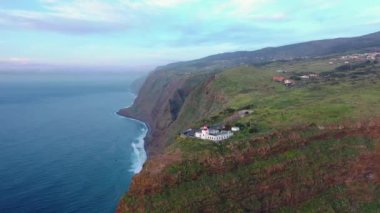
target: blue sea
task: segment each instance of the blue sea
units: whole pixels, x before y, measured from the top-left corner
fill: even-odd
[[[143,146],[143,139],[146,133],[147,129],[144,123],[119,116],[115,113],[121,108],[131,105],[135,97],[131,92],[130,85],[133,80],[134,76],[130,74],[72,73],[61,73],[57,74],[49,73],[0,73],[0,212],[114,212],[120,198],[128,189],[129,184],[133,175],[140,170],[146,156]]]

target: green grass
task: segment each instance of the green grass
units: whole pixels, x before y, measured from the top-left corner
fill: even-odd
[[[231,168],[222,173],[212,173],[201,163],[196,160],[188,160],[171,166],[166,171],[179,179],[181,184],[165,188],[163,192],[144,197],[146,210],[154,212],[162,212],[185,209],[191,212],[198,211],[208,206],[210,211],[239,212],[258,210],[270,202],[281,202],[285,194],[277,194],[275,190],[263,197],[256,187],[261,184],[275,184],[279,181],[289,179],[289,185],[285,188],[291,193],[296,193],[306,190],[312,186],[324,190],[310,199],[305,201],[298,207],[284,205],[278,212],[356,212],[360,209],[372,211],[378,207],[378,199],[368,203],[359,199],[352,201],[349,196],[345,194],[347,190],[345,185],[325,186],[321,178],[325,174],[335,176],[336,171],[330,169],[330,165],[343,165],[360,154],[356,147],[363,144],[368,145],[376,142],[364,137],[348,137],[338,140],[332,140],[314,141],[305,145],[302,149],[290,148],[279,154],[264,156],[256,156],[251,163]],[[268,173],[269,169],[283,164],[281,172]],[[310,184],[305,180],[313,180]],[[344,195],[339,197],[340,193]]]
[[[214,112],[192,123],[192,126],[182,127],[180,128],[195,127],[205,124],[214,124],[223,122],[224,118],[228,117],[238,110],[247,107],[255,112],[231,124],[243,124],[244,128],[228,141],[243,141],[275,130],[287,128],[297,125],[305,125],[309,124],[322,125],[335,124],[345,121],[357,120],[370,118],[376,115],[380,115],[380,66],[370,68],[378,72],[377,75],[364,76],[358,79],[344,78],[337,79],[332,82],[322,77],[316,80],[307,80],[291,88],[287,88],[281,84],[271,80],[273,75],[279,75],[276,71],[280,69],[286,70],[292,73],[311,72],[320,73],[333,71],[336,65],[329,65],[329,59],[313,59],[300,61],[276,62],[257,67],[245,66],[235,68],[216,74],[215,79],[210,83],[209,88],[225,97],[226,102],[222,104],[213,102],[214,108],[209,112]],[[209,142],[202,142],[190,139],[188,140],[177,140],[179,143],[174,143],[174,147],[181,146],[185,153],[190,153],[197,149],[207,152],[220,151],[215,145],[208,146]],[[187,104],[195,107],[183,110],[181,119],[188,121],[194,119],[194,114],[200,113],[195,111],[206,105],[204,95],[201,90],[195,93],[193,99],[194,103]],[[285,73],[281,74],[290,78],[291,73]],[[344,72],[348,74],[358,70]]]
[[[346,75],[369,69],[378,73],[366,75],[353,79],[348,77],[329,79],[320,77],[314,80],[300,80],[293,88],[287,88],[280,83],[272,81],[272,76],[279,75],[289,77],[295,73],[310,72],[319,73],[332,72],[337,65],[329,65],[329,59],[311,59],[285,62],[275,62],[260,66],[243,66],[230,69],[215,74],[215,79],[208,84],[206,89],[202,86],[197,87],[188,98],[178,118],[169,135],[173,135],[188,128],[198,127],[205,124],[215,124],[222,123],[225,118],[233,114],[226,109],[238,110],[247,107],[254,110],[254,113],[236,122],[237,123],[255,123],[255,134],[267,133],[277,129],[282,129],[296,125],[309,124],[313,123],[319,125],[332,124],[344,121],[370,118],[374,115],[380,115],[380,69],[379,65],[357,70],[345,71]],[[234,137],[234,141],[252,137],[248,130],[241,132]],[[289,73],[277,74],[277,69],[287,70]],[[223,100],[215,98],[223,96]]]
[[[257,68],[255,67],[241,67],[220,73],[213,84],[213,86],[228,98],[228,102],[224,106],[237,109],[250,104],[255,106],[255,113],[243,119],[242,122],[246,122],[252,120],[259,122],[263,126],[270,129],[281,128],[288,126],[305,123],[327,124],[336,123],[348,119],[367,118],[375,114],[380,114],[380,97],[379,93],[380,89],[380,67],[372,68],[378,71],[379,76],[364,77],[360,79],[341,78],[335,83],[322,79],[315,81],[309,81],[304,85],[291,88],[287,88],[279,83],[270,81],[273,75],[278,75],[275,71],[277,67],[287,67],[286,69],[296,72],[312,71],[318,73],[332,69],[331,65],[328,66],[328,60],[310,60],[298,63],[284,62],[282,66],[280,62]],[[305,69],[306,64],[312,68]],[[251,91],[243,93],[240,91]]]
[[[228,150],[226,149],[228,142],[224,141],[226,143],[218,143],[206,140],[202,140],[194,138],[182,138],[178,137],[176,141],[177,142],[173,144],[168,148],[173,150],[178,148],[185,154],[190,154],[199,153],[199,155],[210,153],[225,154]]]

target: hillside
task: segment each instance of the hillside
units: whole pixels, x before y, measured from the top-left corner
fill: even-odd
[[[179,212],[185,209],[191,212],[274,212],[314,211],[319,212],[375,212],[380,209],[380,169],[376,162],[380,161],[380,75],[379,54],[355,54],[376,51],[380,46],[380,33],[361,37],[310,42],[250,52],[223,54],[193,61],[174,64],[159,68],[147,78],[132,108],[120,111],[119,113],[147,121],[151,128],[148,149],[150,157],[142,172],[134,178],[128,194],[121,200],[118,212]],[[189,128],[197,128],[204,124],[223,124],[239,126],[241,130],[228,140],[218,143],[191,138],[179,137],[179,133]],[[272,81],[272,77],[280,75],[294,81],[294,85],[287,87],[281,83]],[[251,114],[233,119],[240,110],[252,110]],[[304,79],[300,77],[311,74],[317,77]],[[264,57],[259,63],[251,58]]]
[[[240,66],[263,65],[272,61],[300,60],[306,57],[322,57],[339,53],[375,51],[380,50],[380,32],[353,38],[342,38],[309,42],[284,46],[275,48],[266,48],[261,50],[219,54],[192,61],[171,64],[158,68],[148,76],[140,91],[136,100],[131,108],[119,110],[119,114],[132,117],[148,122],[151,129],[150,134],[147,139],[148,151],[152,154],[159,153],[169,144],[173,142],[173,136],[180,131],[192,124],[194,120],[198,120],[214,112],[217,112],[224,108],[225,97],[219,91],[209,87],[208,84],[215,78],[215,74]],[[201,104],[199,106],[193,103]]]
[[[243,51],[232,53],[227,53],[206,57],[205,59],[201,59],[200,61],[221,60],[239,60],[240,62],[252,64],[264,61],[263,62],[270,60],[290,60],[296,58],[307,58],[324,56],[359,50],[377,50],[380,45],[379,40],[380,36],[380,32],[370,34],[358,37],[348,38],[340,38],[307,42],[272,48],[266,48],[255,51]]]

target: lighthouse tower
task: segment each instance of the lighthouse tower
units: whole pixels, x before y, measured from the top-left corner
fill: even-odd
[[[201,135],[201,139],[207,139],[207,137],[209,134],[209,130],[207,126],[205,126],[202,128]]]

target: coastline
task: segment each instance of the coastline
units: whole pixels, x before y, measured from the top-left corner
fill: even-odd
[[[136,138],[136,140],[131,143],[135,156],[137,160],[133,165],[131,169],[129,170],[132,171],[135,175],[138,174],[142,170],[143,166],[146,161],[148,156],[146,150],[145,143],[145,139],[149,131],[148,125],[144,122],[133,118],[122,116],[124,117],[135,122],[137,122],[143,125],[143,128],[140,128],[141,132],[140,136]]]
[[[133,150],[137,160],[130,169],[134,174],[135,175],[141,172],[142,169],[144,164],[148,158],[148,153],[146,147],[146,143],[148,135],[150,131],[150,128],[148,124],[143,121],[126,114],[122,113],[122,111],[130,108],[134,105],[135,101],[138,96],[136,93],[130,92],[129,93],[134,95],[134,99],[130,105],[120,109],[116,112],[114,113],[121,117],[141,124],[144,126],[141,130],[141,134],[136,138],[136,140],[131,143]]]

